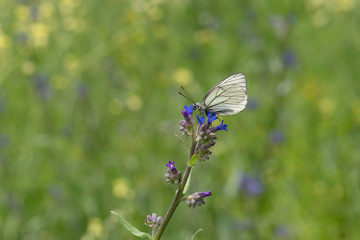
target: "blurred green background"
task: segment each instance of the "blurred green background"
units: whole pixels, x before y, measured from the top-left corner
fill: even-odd
[[[195,165],[190,192],[211,190],[213,195],[206,199],[207,205],[193,209],[181,204],[164,234],[164,239],[188,239],[197,229],[202,228],[196,239],[359,239],[360,207],[360,97],[360,57],[359,4],[354,0],[262,1],[216,1],[114,0],[102,1],[61,0],[57,1],[7,0],[0,2],[0,138],[0,239],[135,239],[109,212],[114,209],[142,231],[150,231],[144,224],[145,216],[154,212],[164,217],[174,195],[174,187],[165,183],[166,162],[175,161],[179,170],[184,171],[189,150],[174,134],[179,134],[179,122],[182,118],[181,110],[191,102],[176,94],[182,85],[198,102],[209,88],[232,73],[243,72],[247,75],[249,101],[247,109],[237,115],[223,118],[230,132],[220,132],[210,161]]]

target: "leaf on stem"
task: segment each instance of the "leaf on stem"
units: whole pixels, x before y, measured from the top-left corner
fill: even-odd
[[[197,156],[195,153],[191,158],[189,162],[190,167],[191,166],[194,166],[195,164],[196,158],[197,160]]]
[[[186,193],[190,185],[191,180],[191,176],[192,172],[190,172],[189,176],[183,191],[183,195]]]
[[[194,240],[196,235],[201,231],[202,231],[202,229],[198,229],[194,234],[191,239],[192,240]]]
[[[133,226],[117,213],[113,211],[110,212],[116,216],[116,217],[124,227],[134,235],[138,237],[140,237],[144,239],[148,239],[152,240],[153,238],[148,233],[142,232],[135,227]]]

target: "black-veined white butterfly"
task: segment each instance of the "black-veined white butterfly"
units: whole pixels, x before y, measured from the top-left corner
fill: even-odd
[[[245,109],[247,102],[248,97],[247,94],[247,84],[245,75],[242,73],[236,73],[226,78],[210,89],[199,103],[194,103],[194,110],[198,109],[201,115],[205,115],[209,112],[215,113],[219,115],[233,115],[238,113]]]

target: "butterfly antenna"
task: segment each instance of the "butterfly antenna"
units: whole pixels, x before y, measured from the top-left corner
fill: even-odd
[[[181,88],[184,92],[186,94],[184,94],[179,91],[178,93],[181,95],[195,104],[195,102],[190,98],[188,93],[186,91],[182,85]]]

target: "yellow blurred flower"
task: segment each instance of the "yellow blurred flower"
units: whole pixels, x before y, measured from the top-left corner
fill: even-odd
[[[91,218],[89,222],[88,227],[87,229],[90,234],[97,237],[101,237],[104,231],[102,224],[102,223],[101,219],[97,218]]]
[[[68,15],[72,13],[74,9],[78,4],[79,3],[75,0],[61,0],[60,3],[60,10],[63,15]]]
[[[53,83],[54,87],[60,90],[68,88],[70,84],[70,80],[69,79],[65,77],[60,75],[57,75],[53,77],[52,76],[51,80]]]
[[[49,19],[47,18],[51,17],[54,11],[54,6],[47,2],[42,3],[39,7],[40,17],[44,19]]]
[[[139,20],[139,16],[140,17],[138,12],[133,10],[134,9],[131,9],[127,10],[124,14],[124,21],[129,24],[131,24],[135,23]]]
[[[314,25],[319,27],[324,25],[328,23],[329,19],[328,13],[327,13],[323,10],[319,10],[315,12],[312,17],[313,23]]]
[[[337,9],[341,11],[349,11],[353,9],[354,7],[354,0],[337,0],[336,3],[335,9]]]
[[[321,113],[326,114],[332,114],[334,112],[336,105],[334,101],[332,99],[328,98],[324,98],[320,100],[319,105],[319,109]]]
[[[144,30],[140,30],[134,34],[133,38],[134,42],[139,43],[137,44],[141,44],[145,42],[146,42],[147,38],[147,35]]]
[[[25,20],[29,19],[30,11],[29,7],[28,7],[24,5],[18,5],[15,10],[15,15],[17,19],[21,21],[25,21]]]
[[[186,86],[190,84],[193,80],[193,76],[191,72],[185,68],[178,68],[173,71],[173,77],[174,81],[178,83],[178,84],[182,86]]]
[[[12,45],[12,39],[8,36],[4,34],[0,31],[0,50],[8,48]]]
[[[87,227],[87,231],[86,234],[81,237],[81,240],[93,240],[98,239],[104,237],[104,230],[102,220],[98,218],[94,217],[90,219]]]
[[[165,37],[167,33],[167,29],[166,26],[163,25],[163,24],[159,24],[155,26],[154,26],[153,30],[152,28],[154,36],[157,38],[163,38]]]
[[[213,42],[216,36],[212,29],[205,29],[204,30],[200,30],[195,32],[193,38],[194,38],[194,42],[199,45],[204,44],[205,44]]]
[[[132,189],[130,188],[128,180],[123,178],[117,178],[119,179],[115,179],[113,183],[113,195],[118,198],[121,199],[131,199],[134,197],[134,193]]]
[[[22,65],[22,72],[26,75],[30,75],[34,74],[35,70],[36,70],[36,66],[33,62],[29,61],[25,61]]]
[[[313,10],[324,9],[333,12],[345,11],[349,11],[353,9],[355,3],[354,0],[308,0],[306,5],[309,10]]]
[[[319,87],[316,83],[312,81],[307,81],[301,89],[302,94],[304,95],[307,100],[313,100],[318,97],[320,91]]]
[[[328,0],[308,0],[306,3],[307,7],[309,10],[313,10],[323,7],[323,6],[326,2]]]
[[[160,20],[163,16],[163,12],[160,8],[156,7],[153,7],[149,9],[148,13],[151,19],[155,21],[156,21]]]
[[[141,109],[142,107],[142,100],[139,96],[135,94],[131,94],[126,100],[126,104],[129,109],[133,111],[136,111]]]
[[[360,100],[357,100],[353,102],[352,105],[352,111],[354,115],[356,122],[357,120],[360,124]]]
[[[70,31],[79,29],[79,24],[78,20],[71,16],[66,16],[68,17],[64,17],[63,22],[64,20],[64,25],[66,29],[66,30],[70,30]]]
[[[118,115],[122,113],[124,107],[123,106],[123,102],[122,104],[121,100],[117,99],[113,99],[109,104],[108,108],[111,114],[114,115]]]
[[[64,63],[65,67],[71,72],[74,72],[75,71],[79,68],[80,62],[77,56],[70,54],[64,57]]]
[[[35,47],[42,47],[47,45],[48,41],[48,37],[50,32],[50,28],[49,25],[42,23],[35,23],[30,26],[30,36],[32,40]]]

